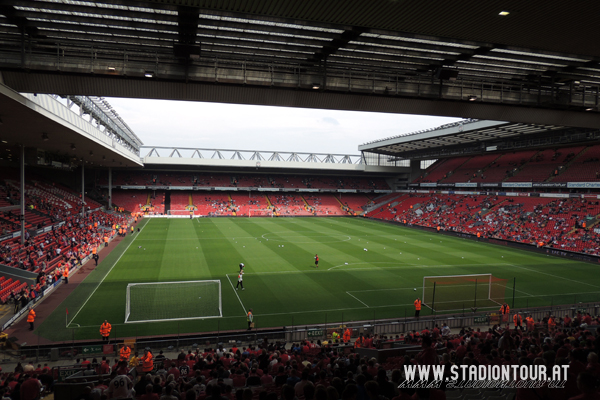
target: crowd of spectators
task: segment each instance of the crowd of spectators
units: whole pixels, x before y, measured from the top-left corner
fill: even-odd
[[[600,256],[600,232],[596,223],[600,210],[600,203],[596,200],[573,198],[502,197],[495,195],[453,195],[431,194],[409,194],[398,199],[398,203],[374,211],[368,214],[376,218],[390,219],[410,225],[426,227],[471,234],[481,237],[516,241],[539,246],[545,246]]]
[[[10,293],[10,299],[16,302],[16,298],[34,299],[40,295],[46,287],[60,279],[65,268],[73,268],[81,263],[83,259],[104,243],[105,237],[111,238],[118,234],[114,228],[118,225],[128,225],[133,218],[129,215],[108,213],[100,211],[94,211],[83,217],[79,215],[72,215],[66,218],[63,225],[53,225],[49,232],[33,237],[32,238],[26,230],[25,243],[21,245],[20,238],[5,241],[0,243],[0,263],[8,266],[30,271],[38,274],[36,285]]]
[[[419,332],[413,331],[395,337],[362,335],[346,343],[338,339],[327,341],[304,341],[290,344],[269,342],[266,338],[257,345],[208,348],[184,351],[168,360],[161,352],[154,356],[154,370],[144,373],[136,352],[129,360],[77,360],[76,367],[81,367],[83,376],[101,376],[90,383],[81,399],[95,400],[112,398],[111,381],[121,378],[131,382],[130,396],[140,399],[186,400],[392,400],[445,399],[447,394],[457,391],[448,387],[451,366],[510,365],[544,365],[550,371],[554,365],[569,365],[567,379],[563,388],[552,388],[547,384],[535,389],[528,388],[489,390],[488,394],[509,394],[517,400],[542,399],[579,399],[581,394],[598,396],[600,338],[596,332],[599,318],[577,313],[559,320],[548,313],[546,318],[517,327],[504,322],[488,328],[450,330],[447,325],[428,327]],[[39,380],[37,387],[44,386],[51,391],[52,377],[49,368],[30,363],[23,368],[19,363],[14,372],[2,374],[2,389],[6,397],[15,399],[15,393],[20,393],[28,379]],[[445,365],[444,378],[437,389],[397,388],[405,380],[404,365]],[[355,347],[379,348],[394,341],[405,344],[406,354],[387,358],[380,362],[376,359],[359,356]]]

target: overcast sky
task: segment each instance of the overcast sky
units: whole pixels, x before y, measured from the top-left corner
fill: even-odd
[[[222,149],[307,152],[345,154],[359,154],[358,145],[375,140],[437,126],[460,120],[455,118],[409,115],[294,108],[157,100],[109,98],[106,99],[146,146],[171,146]]]

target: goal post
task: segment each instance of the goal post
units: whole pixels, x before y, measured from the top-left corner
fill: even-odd
[[[134,323],[216,318],[222,317],[221,280],[202,280],[200,281],[154,282],[140,283],[128,283],[126,291],[125,323]]]
[[[423,277],[423,287],[422,304],[430,308],[434,311],[444,311],[472,309],[492,308],[501,305],[505,302],[506,294],[507,279],[498,278],[490,274],[474,274],[468,275],[428,276]]]
[[[273,217],[273,210],[269,208],[270,209],[249,209],[248,212],[248,217]]]

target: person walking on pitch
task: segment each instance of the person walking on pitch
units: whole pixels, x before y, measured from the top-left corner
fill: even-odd
[[[242,290],[245,290],[243,286],[243,271],[241,270],[238,275],[238,282],[236,286],[236,291],[241,285]]]

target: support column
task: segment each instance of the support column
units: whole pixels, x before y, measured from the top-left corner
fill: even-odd
[[[409,183],[414,181],[416,179],[423,173],[424,173],[424,170],[421,170],[421,161],[419,160],[412,160],[411,158],[410,163],[410,170]]]
[[[24,244],[25,240],[25,208],[26,204],[25,193],[25,152],[24,147],[25,146],[21,145],[20,164],[20,193],[21,197],[20,204],[20,211],[21,233],[21,244]]]
[[[84,205],[85,197],[85,183],[84,166],[84,162],[82,159],[81,172],[81,191],[82,211],[82,217],[85,217],[85,203]]]
[[[108,209],[111,210],[112,210],[112,169],[110,166],[108,169],[108,198],[109,204]]]

